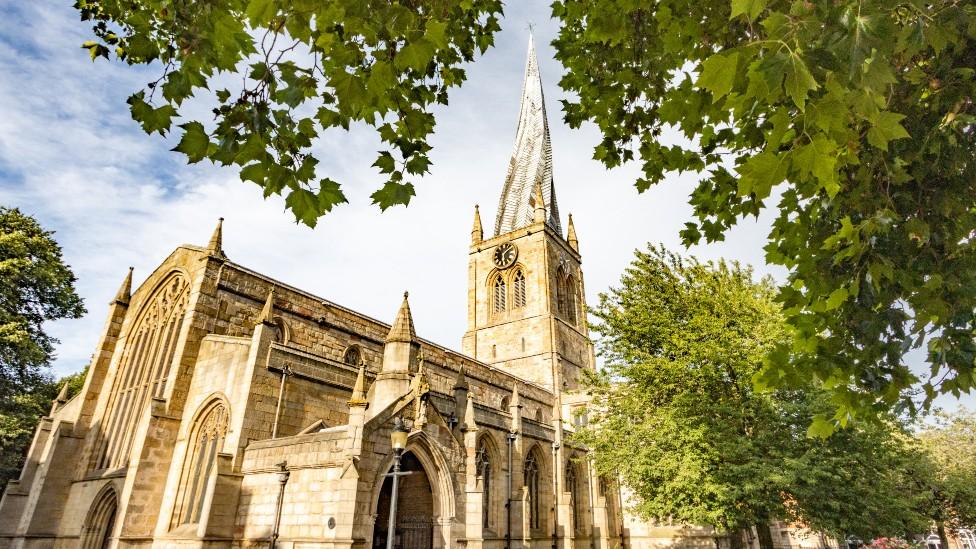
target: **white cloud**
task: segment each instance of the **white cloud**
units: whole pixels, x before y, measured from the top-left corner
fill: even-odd
[[[53,323],[50,330],[62,340],[55,369],[61,375],[86,364],[103,324],[105,309],[129,265],[135,266],[137,285],[178,243],[206,243],[217,217],[225,217],[225,250],[234,261],[379,319],[392,320],[402,291],[409,288],[418,331],[425,337],[457,349],[466,326],[466,264],[473,204],[480,203],[485,229],[490,231],[514,136],[529,20],[534,20],[553,140],[555,181],[561,212],[573,212],[583,254],[588,302],[617,281],[636,249],[656,241],[679,250],[678,232],[691,213],[686,200],[695,178],[684,175],[639,195],[632,186],[638,172],[634,165],[609,172],[590,157],[599,134],[591,127],[575,132],[562,123],[558,100],[565,96],[556,84],[562,71],[548,43],[556,34],[545,3],[510,3],[494,48],[467,69],[469,80],[462,89],[453,91],[449,106],[438,111],[432,174],[420,181],[411,206],[380,213],[367,198],[379,182],[370,166],[379,143],[369,132],[331,133],[319,143],[323,173],[341,181],[351,202],[327,216],[315,230],[294,224],[279,198],[263,200],[259,189],[240,182],[232,170],[182,164],[182,157],[168,151],[173,141],[145,135],[128,115],[124,98],[153,77],[153,72],[102,61],[92,64],[79,44],[87,38],[87,27],[68,5],[24,4],[17,6],[0,32],[0,203],[21,207],[53,229],[79,279],[78,288],[90,311],[84,319]],[[691,250],[701,257],[737,259],[755,265],[759,273],[783,274],[764,265],[762,248],[770,220],[742,221],[723,243]]]

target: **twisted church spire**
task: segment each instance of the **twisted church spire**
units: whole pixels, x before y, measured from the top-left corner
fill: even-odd
[[[536,204],[534,190],[537,185],[541,188],[547,224],[561,234],[561,230],[552,174],[552,156],[549,130],[546,115],[541,79],[533,39],[530,34],[521,103],[515,146],[510,162],[497,213],[495,229],[496,236],[533,224]]]

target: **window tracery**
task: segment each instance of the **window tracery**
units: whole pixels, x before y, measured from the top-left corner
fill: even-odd
[[[499,274],[495,279],[493,285],[493,312],[498,313],[504,312],[507,308],[506,300],[507,298],[507,286],[503,277]]]
[[[526,304],[526,282],[524,273],[522,269],[518,269],[513,276],[513,308],[523,308]]]
[[[362,351],[359,346],[354,344],[349,346],[346,350],[343,357],[343,362],[348,365],[359,367],[362,359]]]
[[[567,300],[566,292],[567,292],[565,276],[566,278],[565,269],[561,266],[556,270],[556,289],[557,311],[561,314],[566,314],[567,305],[566,298]]]
[[[574,527],[576,531],[582,531],[582,526],[580,519],[580,506],[578,490],[578,481],[576,472],[576,468],[571,461],[567,461],[565,477],[566,488],[570,495],[570,502],[572,513]]]
[[[541,527],[541,522],[539,484],[539,463],[535,452],[530,452],[526,459],[523,469],[524,485],[527,489],[528,501],[529,520],[530,528],[537,529]]]
[[[187,454],[188,458],[182,486],[183,500],[179,514],[178,525],[199,523],[202,514],[205,493],[208,482],[214,471],[218,454],[222,451],[228,423],[227,409],[222,403],[218,402],[211,405],[209,409],[202,413],[194,428],[191,445]]]
[[[136,424],[152,398],[159,398],[164,395],[170,366],[174,358],[189,299],[189,283],[181,273],[173,273],[156,291],[143,307],[138,320],[128,334],[126,347],[123,352],[122,363],[115,378],[113,395],[103,420],[104,429],[96,445],[95,458],[92,463],[92,469],[118,468],[127,465],[132,443],[132,437]]]
[[[476,461],[477,475],[482,479],[482,524],[483,528],[489,528],[491,521],[491,487],[492,483],[490,451],[485,440],[483,438],[479,444],[476,455]]]
[[[575,279],[572,275],[568,275],[566,279],[565,289],[566,291],[566,315],[570,323],[574,325],[577,323],[577,313],[576,286]]]

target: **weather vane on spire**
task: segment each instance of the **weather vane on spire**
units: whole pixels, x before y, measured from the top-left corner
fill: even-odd
[[[527,28],[531,35],[534,31],[535,24],[532,20],[527,23]]]

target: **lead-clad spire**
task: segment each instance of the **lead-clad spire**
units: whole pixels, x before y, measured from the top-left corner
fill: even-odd
[[[496,217],[495,234],[499,235],[533,224],[535,206],[534,189],[537,184],[541,187],[546,214],[546,223],[561,234],[561,230],[552,174],[552,156],[549,130],[546,115],[541,79],[532,36],[530,35],[520,111],[514,151],[511,158]]]

